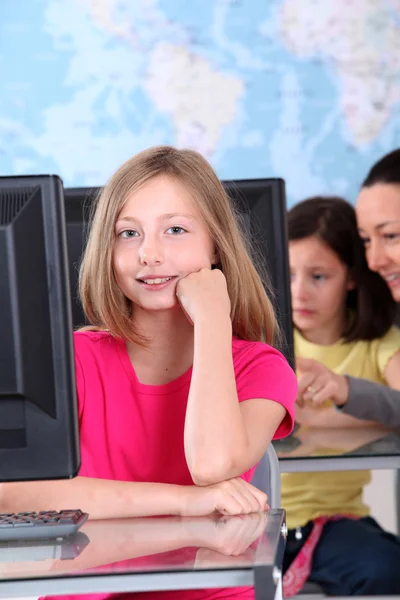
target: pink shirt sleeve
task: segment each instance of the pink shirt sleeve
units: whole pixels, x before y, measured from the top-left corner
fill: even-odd
[[[77,349],[75,352],[75,368],[76,386],[77,394],[78,410],[79,421],[80,423],[83,415],[85,395],[85,380],[83,370],[78,354]]]
[[[262,398],[278,402],[286,408],[286,416],[281,423],[276,432],[273,439],[278,439],[289,435],[293,428],[295,411],[294,406],[297,394],[297,381],[295,373],[281,353],[272,347],[261,343],[255,342],[248,345],[241,355],[235,369],[238,398],[240,402],[250,399]]]

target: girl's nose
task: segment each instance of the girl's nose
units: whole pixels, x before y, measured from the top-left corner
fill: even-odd
[[[303,278],[302,278],[298,276],[293,280],[292,279],[291,288],[292,298],[298,300],[304,300],[308,297],[307,287],[305,283]]]
[[[163,264],[163,254],[161,246],[155,242],[148,243],[148,242],[142,245],[140,249],[139,256],[141,264],[149,266]]]

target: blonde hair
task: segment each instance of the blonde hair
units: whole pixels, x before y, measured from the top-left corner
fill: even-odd
[[[79,286],[81,300],[85,314],[92,325],[89,329],[107,330],[114,336],[142,345],[147,342],[133,327],[131,316],[131,303],[118,287],[113,270],[113,250],[115,238],[115,224],[121,210],[129,195],[138,190],[144,184],[155,177],[167,176],[183,185],[200,210],[217,250],[221,268],[226,278],[231,305],[231,316],[234,335],[245,340],[263,341],[272,344],[277,337],[278,329],[273,307],[263,285],[269,288],[269,284],[264,277],[264,284],[254,265],[249,248],[241,231],[235,209],[221,183],[210,165],[198,152],[191,150],[179,150],[165,145],[148,149],[136,155],[124,163],[111,178],[100,194],[93,207],[90,222],[90,232],[80,271]]]

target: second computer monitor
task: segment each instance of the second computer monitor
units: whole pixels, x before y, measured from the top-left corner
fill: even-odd
[[[274,303],[283,338],[281,349],[292,366],[294,365],[289,269],[288,264],[288,240],[287,235],[285,189],[283,180],[274,178],[222,182],[244,220],[246,232],[262,261],[269,276],[275,296]],[[66,188],[64,192],[67,224],[67,230],[73,318],[75,328],[86,323],[78,297],[78,277],[79,267],[86,236],[87,221],[91,204],[99,192],[100,188]]]

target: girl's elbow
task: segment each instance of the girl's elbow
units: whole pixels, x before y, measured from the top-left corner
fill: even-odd
[[[236,476],[233,462],[229,460],[218,461],[214,460],[209,460],[197,465],[189,466],[190,474],[195,485],[200,486],[207,486],[222,482]]]

